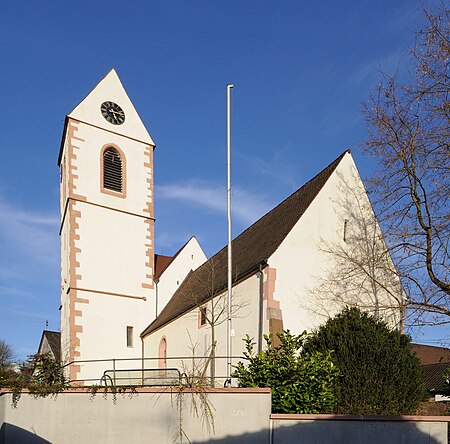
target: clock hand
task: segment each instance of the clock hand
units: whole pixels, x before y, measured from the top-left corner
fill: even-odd
[[[115,111],[115,110],[111,108],[110,111],[113,114],[122,116],[123,115],[125,114],[121,111]]]

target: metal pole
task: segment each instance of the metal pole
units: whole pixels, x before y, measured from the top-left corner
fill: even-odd
[[[228,224],[228,282],[227,305],[227,379],[231,382],[230,378],[231,376],[231,296],[232,282],[231,239],[231,102],[231,89],[234,85],[229,84],[227,87],[227,202]]]
[[[234,85],[229,83],[227,86],[227,206],[228,228],[228,246],[227,250],[228,254],[228,280],[227,303],[227,378],[230,384],[231,368],[231,358],[232,354],[231,337],[232,330],[231,307],[232,275],[232,250],[231,246],[232,236],[231,211],[231,134],[231,109],[230,102],[231,90]]]

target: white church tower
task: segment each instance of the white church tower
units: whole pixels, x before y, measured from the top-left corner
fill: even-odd
[[[123,87],[116,72],[112,70],[66,118],[58,162],[61,172],[61,354],[64,361],[135,357],[141,356],[141,343],[139,336],[155,314],[154,266],[153,150],[155,145]],[[70,365],[69,376],[71,380],[83,380],[95,373],[93,364]],[[126,367],[139,367],[140,361],[133,365],[128,361]],[[111,364],[96,364],[103,369]]]

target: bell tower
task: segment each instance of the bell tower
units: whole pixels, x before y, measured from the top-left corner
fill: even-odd
[[[117,73],[112,69],[74,110],[66,117],[58,163],[61,170],[60,198],[61,218],[61,353],[65,361],[139,357],[141,353],[139,335],[152,319],[155,311],[154,272],[153,152],[155,145],[122,85]],[[100,377],[107,363],[95,364],[77,364],[69,366],[69,376],[72,381]],[[138,367],[141,362],[127,362],[126,367]]]

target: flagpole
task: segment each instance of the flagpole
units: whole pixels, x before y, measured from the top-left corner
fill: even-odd
[[[234,85],[229,83],[227,86],[227,206],[228,228],[228,245],[227,252],[228,260],[227,264],[228,272],[227,310],[227,384],[231,386],[231,375],[232,363],[231,365],[232,348],[231,344],[232,340],[231,334],[232,334],[231,299],[232,285],[232,249],[231,245],[232,237],[231,210],[231,108],[230,104],[231,96],[231,90]]]

